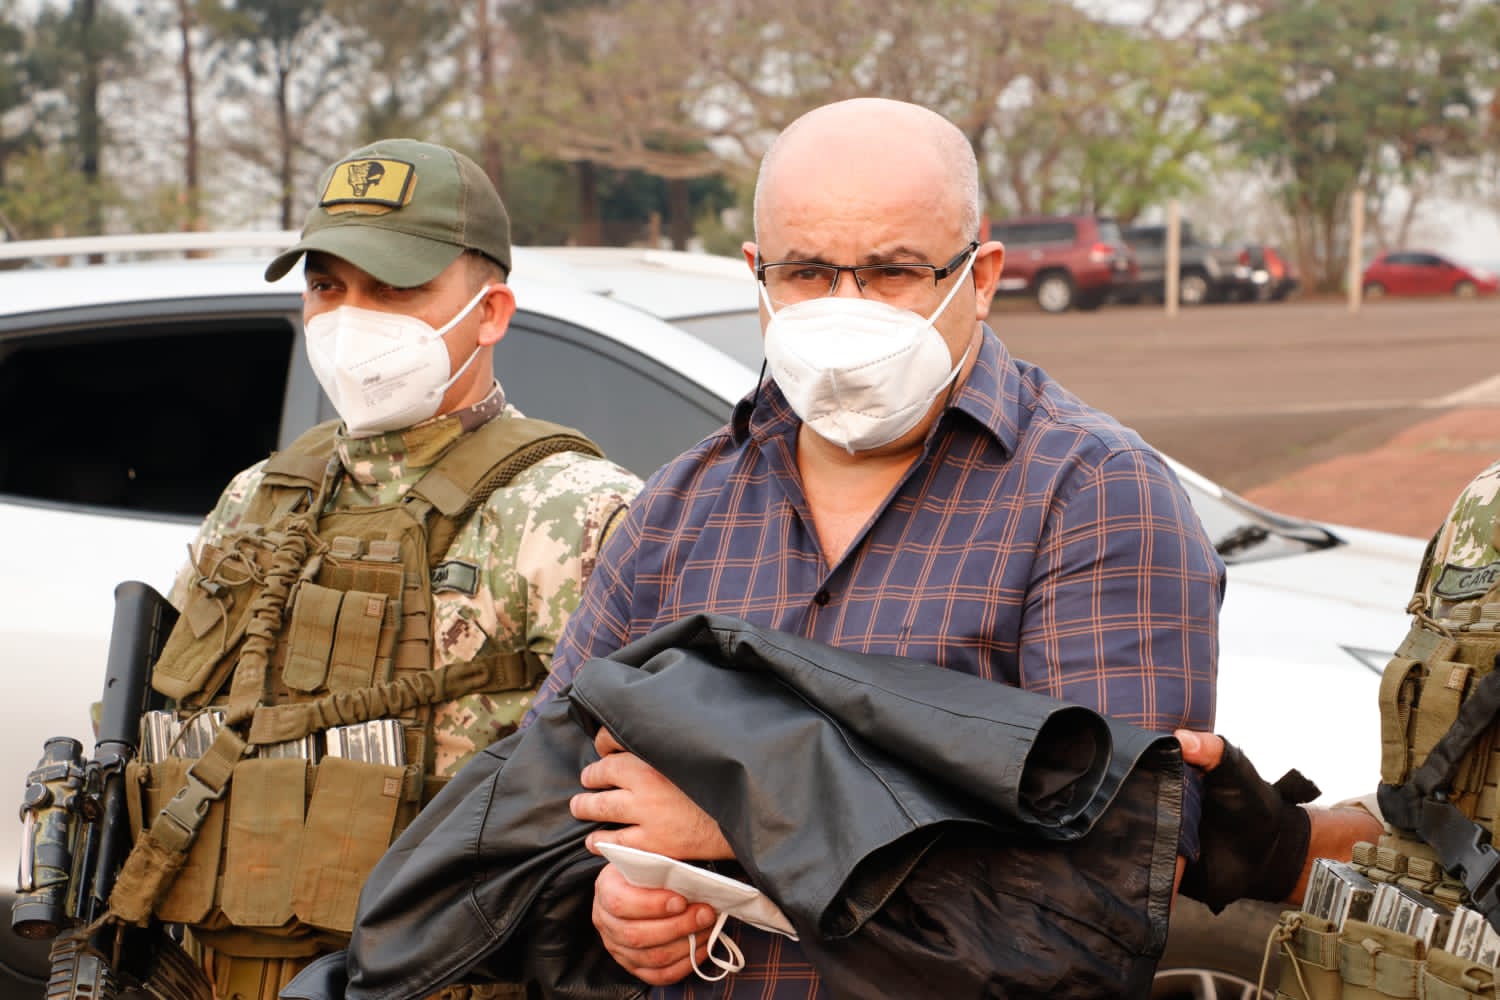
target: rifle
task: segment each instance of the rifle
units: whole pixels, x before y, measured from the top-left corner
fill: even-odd
[[[12,928],[23,937],[53,939],[46,1000],[114,1000],[122,989],[137,989],[163,1000],[207,1000],[213,993],[206,976],[158,921],[141,929],[108,919],[108,899],[131,842],[124,768],[137,754],[141,719],[151,695],[149,673],[177,617],[177,611],[157,591],[143,583],[128,580],[117,587],[98,734],[92,758],[84,758],[79,741],[62,736],[47,740],[38,766],[29,776],[22,811],[24,825],[18,897],[12,908]]]

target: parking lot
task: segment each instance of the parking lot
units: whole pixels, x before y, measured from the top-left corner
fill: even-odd
[[[1368,303],[1354,315],[1343,302],[1329,299],[1187,308],[1170,319],[1160,307],[1107,306],[1094,313],[1041,314],[1030,301],[998,302],[991,321],[1016,356],[1039,364],[1089,402],[1113,414],[1170,455],[1247,497],[1287,513],[1421,536],[1431,534],[1462,484],[1500,454],[1500,301],[1394,300]]]

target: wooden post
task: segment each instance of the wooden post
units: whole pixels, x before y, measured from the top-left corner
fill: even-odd
[[[1174,199],[1169,202],[1166,237],[1164,273],[1164,305],[1167,317],[1176,317],[1179,308],[1180,262],[1180,206],[1178,200]]]
[[[1362,254],[1365,198],[1363,189],[1357,189],[1351,198],[1349,260],[1347,280],[1348,308],[1351,313],[1358,312],[1362,302],[1362,279],[1363,271]]]

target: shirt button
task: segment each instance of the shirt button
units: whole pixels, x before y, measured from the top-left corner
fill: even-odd
[[[830,602],[831,596],[827,589],[821,589],[815,594],[814,601],[820,607],[825,606]]]

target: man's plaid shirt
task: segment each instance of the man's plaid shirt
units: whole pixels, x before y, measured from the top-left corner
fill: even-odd
[[[1079,703],[1149,729],[1212,728],[1218,615],[1225,571],[1181,486],[1160,456],[1130,430],[1083,403],[1036,367],[1014,359],[987,328],[976,365],[926,440],[925,451],[836,565],[824,562],[794,460],[799,421],[772,381],[737,407],[730,424],[653,475],[605,547],[580,604],[565,629],[538,704],[564,689],[578,667],[687,614],[721,613],[862,652],[912,657]],[[818,995],[817,978],[794,942],[741,925],[733,933],[746,955],[746,969],[712,985],[691,978],[652,996],[802,998]]]

